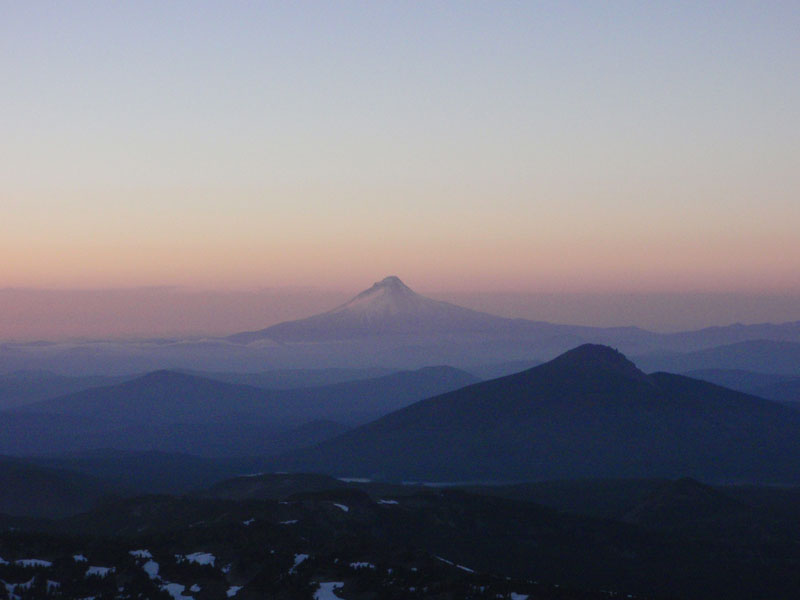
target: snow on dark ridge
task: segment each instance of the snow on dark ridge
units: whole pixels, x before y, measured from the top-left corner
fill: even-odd
[[[25,567],[46,567],[48,568],[52,566],[52,562],[46,560],[40,559],[19,559],[14,562],[14,564]]]
[[[309,554],[296,554],[294,558],[294,562],[293,566],[288,573],[294,573],[299,565],[309,558]]]
[[[162,585],[161,589],[168,592],[174,600],[194,600],[193,596],[184,596],[183,592],[186,586],[182,584],[176,583],[171,583],[167,582]]]
[[[151,559],[142,565],[142,569],[146,572],[149,577],[154,580],[159,578],[158,572],[160,568],[159,564]]]
[[[319,588],[315,591],[314,600],[340,600],[340,596],[335,594],[335,590],[344,586],[344,582],[337,582],[319,582]]]
[[[175,557],[178,562],[186,561],[201,565],[211,565],[213,567],[216,559],[214,555],[206,552],[196,552],[191,554],[185,555],[176,554]]]
[[[436,559],[449,565],[457,568],[466,572],[472,573],[476,572],[474,570],[462,565],[455,563],[444,558],[439,556],[435,556]]]

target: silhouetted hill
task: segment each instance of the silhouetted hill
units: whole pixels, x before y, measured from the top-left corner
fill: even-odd
[[[357,419],[384,414],[420,399],[465,386],[478,381],[473,375],[451,367],[441,366],[398,372],[376,378],[345,382],[320,387],[285,390],[267,390],[241,384],[226,383],[180,372],[158,371],[117,385],[87,390],[20,408],[22,412],[73,415],[119,423],[131,422],[153,424],[186,423],[218,423],[222,421],[256,420],[277,423],[298,423],[318,419]]]
[[[85,377],[71,377],[43,371],[22,371],[0,376],[0,410],[33,403],[39,401],[95,387],[106,386],[123,381],[127,378],[121,377],[89,376]]]
[[[103,497],[115,490],[108,484],[92,477],[67,470],[37,466],[26,461],[0,456],[0,513],[16,516],[58,518],[89,510]]]
[[[662,373],[647,376],[615,349],[595,345],[584,345],[540,366],[521,373],[481,383],[419,402],[313,448],[292,452],[276,463],[282,468],[322,472],[342,476],[439,481],[525,480],[600,477],[695,477],[702,480],[800,481],[800,414],[778,404],[690,378]]]
[[[201,423],[236,420],[243,417],[262,419],[275,416],[265,391],[243,385],[223,383],[209,379],[172,371],[156,371],[126,382],[111,386],[89,389],[21,408],[22,412],[72,415],[118,423],[132,422],[145,423]]]
[[[744,504],[711,487],[690,478],[683,478],[665,484],[653,492],[641,503],[624,515],[622,520],[652,529],[673,529],[698,520],[717,519],[739,515],[748,511]]]
[[[48,454],[97,448],[112,448],[131,451],[156,451],[213,456],[243,456],[272,454],[316,443],[345,431],[353,424],[370,420],[426,397],[459,388],[478,380],[466,372],[443,366],[393,373],[382,377],[311,388],[284,390],[267,390],[239,384],[231,384],[179,372],[159,371],[115,385],[86,390],[7,411],[0,423],[0,452],[12,454]]]

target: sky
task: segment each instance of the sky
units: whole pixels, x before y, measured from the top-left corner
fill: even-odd
[[[240,311],[262,290],[312,291],[317,300],[253,314],[266,324],[352,294],[393,273],[421,291],[531,318],[555,314],[563,322],[586,320],[588,299],[571,312],[547,310],[548,298],[682,298],[672,317],[655,314],[671,304],[653,301],[651,309],[597,311],[595,321],[675,327],[704,320],[800,320],[785,299],[800,297],[800,10],[796,2],[147,2],[0,2],[0,278],[7,327],[0,326],[0,337],[40,335],[29,294],[59,291],[67,303],[94,289],[99,312],[123,311],[130,327],[107,325],[105,333],[144,332],[146,317],[109,300],[106,290],[133,290],[125,302],[132,306],[140,290],[175,288],[205,294],[207,308],[222,296],[237,295]],[[184,330],[215,331],[241,322],[206,308]]]

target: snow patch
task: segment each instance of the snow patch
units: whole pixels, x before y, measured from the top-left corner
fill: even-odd
[[[380,499],[379,501],[378,499],[378,504],[385,505],[398,505],[399,503],[398,501],[394,500]]]
[[[153,560],[149,560],[142,565],[142,569],[146,572],[149,577],[154,580],[158,578],[159,568],[159,564]]]
[[[149,550],[145,549],[138,550],[133,550],[128,553],[137,558],[148,559],[152,559],[152,555]]]
[[[81,554],[75,554],[77,555],[73,555],[73,558],[74,562],[88,562],[88,558],[85,555]]]
[[[179,562],[186,561],[201,565],[209,565],[214,566],[215,561],[215,557],[213,554],[201,552],[197,552],[187,555],[174,555]]]
[[[347,512],[350,510],[348,506],[342,504],[334,503],[334,507],[335,506],[341,509],[342,511]]]
[[[475,571],[472,569],[462,565],[458,564],[457,563],[456,568],[457,568],[470,573],[474,573]]]
[[[25,567],[52,567],[52,562],[40,559],[21,559],[15,561],[14,564]]]
[[[349,567],[356,569],[360,569],[365,568],[374,569],[377,567],[373,564],[368,562],[351,562]]]
[[[314,600],[340,600],[339,596],[335,594],[335,590],[344,586],[344,582],[320,582],[319,586],[314,595]]]
[[[86,576],[95,576],[104,577],[111,572],[115,571],[115,567],[90,566],[86,572]]]
[[[183,593],[185,586],[181,584],[177,583],[166,583],[160,587],[163,591],[167,591],[173,598],[175,600],[193,600],[192,596],[184,596]]]
[[[470,573],[474,573],[474,570],[462,565],[455,563],[444,558],[439,556],[435,556],[435,558],[447,564],[455,567],[462,570]]]
[[[290,569],[289,573],[294,573],[299,565],[307,559],[309,558],[309,554],[296,554],[294,558],[294,566]]]
[[[235,596],[242,587],[243,586],[230,586],[226,592],[226,596],[229,598]]]

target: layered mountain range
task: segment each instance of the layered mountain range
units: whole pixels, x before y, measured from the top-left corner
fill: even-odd
[[[0,453],[40,455],[113,449],[117,451],[184,453],[210,458],[259,457],[258,469],[328,473],[337,476],[392,480],[451,481],[527,481],[549,479],[610,477],[690,477],[718,482],[800,483],[800,410],[690,377],[665,373],[646,374],[616,349],[586,343],[542,365],[486,381],[450,367],[436,367],[305,389],[273,390],[209,379],[191,374],[161,371],[112,385],[88,389],[4,411],[0,423]]]
[[[434,481],[524,481],[584,477],[669,477],[692,476],[707,481],[800,482],[800,412],[786,406],[689,377],[664,373],[645,374],[617,350],[599,345],[582,345],[543,365],[516,374],[467,386],[414,404],[313,447],[288,454],[276,463],[279,468],[328,473],[339,476]]]
[[[119,383],[91,388],[12,408],[0,413],[0,454],[42,454],[103,448],[136,451],[155,450],[211,456],[263,455],[316,442],[424,398],[479,381],[474,375],[443,365],[321,386],[291,389],[271,389],[216,380],[192,374],[169,371],[157,371]]]

